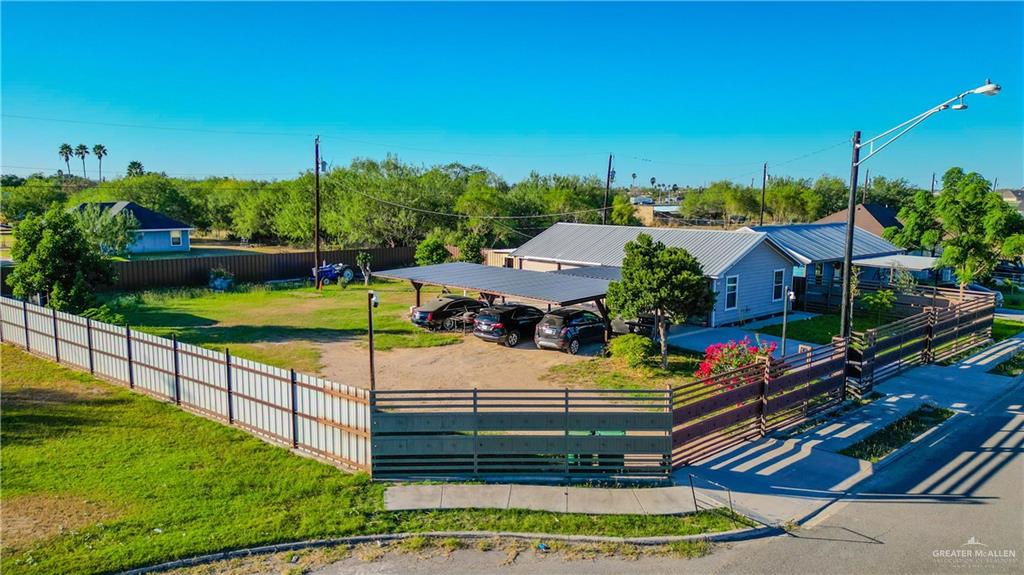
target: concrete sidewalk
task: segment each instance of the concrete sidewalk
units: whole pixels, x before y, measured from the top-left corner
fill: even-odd
[[[385,493],[385,508],[390,511],[404,510],[474,508],[520,509],[568,513],[603,514],[669,515],[689,513],[695,511],[694,494],[688,486],[653,488],[599,488],[506,484],[425,484],[390,486]],[[701,508],[718,505],[698,494],[698,501],[704,498]]]

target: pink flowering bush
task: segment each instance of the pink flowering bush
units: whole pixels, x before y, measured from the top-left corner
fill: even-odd
[[[766,356],[772,354],[776,348],[775,342],[765,344],[754,344],[749,337],[745,337],[738,342],[731,340],[726,343],[719,343],[706,347],[705,356],[695,373],[695,377],[702,379],[733,370],[756,362],[759,356]]]

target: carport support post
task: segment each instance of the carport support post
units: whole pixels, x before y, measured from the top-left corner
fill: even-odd
[[[604,341],[606,342],[610,339],[612,327],[608,311],[601,299],[595,299],[594,302],[604,321],[605,325],[605,334]]]
[[[415,282],[410,282],[413,287],[414,287],[416,296],[415,300],[415,304],[418,308],[421,304],[421,289],[423,284]]]

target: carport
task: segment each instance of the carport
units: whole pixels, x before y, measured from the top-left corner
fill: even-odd
[[[594,303],[605,322],[606,328],[610,331],[611,321],[604,302],[610,280],[593,277],[505,268],[462,262],[440,264],[375,272],[376,276],[389,279],[410,281],[416,292],[416,306],[421,305],[421,287],[428,285],[478,292],[491,304],[498,297],[512,297],[529,299],[557,306],[566,306],[589,302]]]

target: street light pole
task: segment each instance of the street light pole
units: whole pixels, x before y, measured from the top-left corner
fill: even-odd
[[[608,160],[608,164],[606,178],[606,185],[604,199],[601,222],[603,224],[607,223],[609,197],[610,191],[610,186],[612,178],[612,164],[613,156],[610,152]]]
[[[375,391],[375,372],[374,347],[373,308],[377,305],[375,293],[372,290],[367,292],[368,328],[369,364],[369,372],[370,390]]]
[[[780,355],[780,359],[786,357],[787,336],[788,310],[791,302],[794,297],[794,293],[788,285],[785,289],[783,317]]]
[[[860,131],[854,132],[846,236],[846,242],[843,269],[843,295],[840,320],[841,336],[845,338],[851,335],[852,303],[852,284],[851,280],[856,198],[858,171],[860,164],[869,159],[931,116],[947,109],[958,110],[966,110],[967,106],[962,100],[971,94],[993,96],[1001,92],[1001,87],[987,80],[985,84],[977,88],[963,92],[888,130],[861,143]],[[865,146],[869,146],[868,153],[862,158],[859,150]],[[887,137],[887,139],[876,147],[875,142]]]
[[[320,267],[321,265],[320,220],[321,205],[320,190],[320,159],[319,148],[320,138],[316,135],[315,142],[315,198],[314,251],[314,271],[316,290],[321,289]]]

